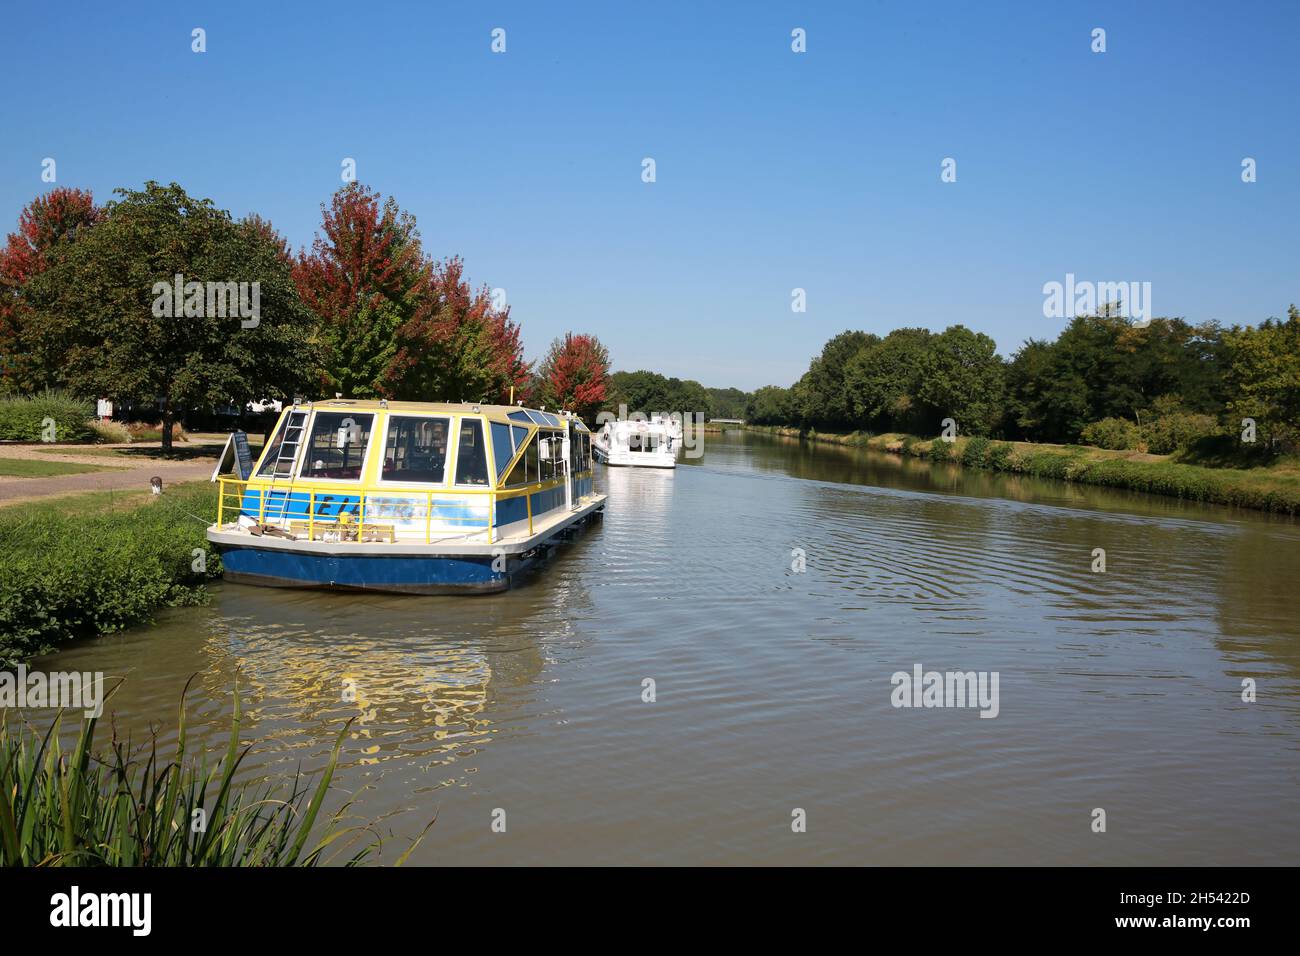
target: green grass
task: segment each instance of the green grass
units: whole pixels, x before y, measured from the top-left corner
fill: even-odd
[[[23,477],[44,477],[114,470],[109,466],[96,465],[58,461],[49,461],[0,457],[0,475]]]
[[[209,768],[206,757],[188,755],[184,708],[189,683],[182,694],[175,756],[165,761],[159,759],[157,729],[144,749],[113,737],[106,753],[92,753],[98,721],[86,716],[71,752],[60,750],[60,716],[43,735],[26,725],[10,727],[7,715],[0,717],[0,866],[248,866],[291,867],[337,862],[352,866],[362,862],[383,842],[371,824],[344,825],[351,799],[317,826],[350,721],[338,731],[327,763],[313,787],[310,778],[296,773],[289,784],[234,784],[234,777],[250,748],[240,746],[241,710],[236,687],[229,740],[221,759]],[[396,862],[401,866],[427,832],[428,826]]]

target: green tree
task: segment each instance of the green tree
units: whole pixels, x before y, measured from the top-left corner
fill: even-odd
[[[748,422],[761,425],[788,425],[797,421],[797,414],[791,406],[790,389],[770,385],[757,389],[750,398],[744,416]]]
[[[846,368],[853,356],[866,347],[879,342],[878,337],[861,331],[844,331],[827,342],[819,356],[813,359],[808,370],[796,385],[794,397],[803,423],[825,429],[852,428],[855,420],[853,400],[845,380]]]
[[[240,406],[252,399],[290,398],[318,375],[320,354],[312,316],[299,299],[288,264],[281,259],[276,246],[251,226],[238,224],[209,200],[190,197],[179,185],[148,182],[142,190],[116,190],[121,198],[106,205],[103,220],[72,244],[58,262],[31,280],[26,289],[41,352],[70,389],[83,395],[156,402],[163,422],[163,449],[171,449],[171,424],[188,409],[232,402]],[[247,283],[244,302],[256,318],[232,314],[234,303],[222,295],[227,283]],[[182,276],[184,294],[178,301],[173,293],[176,275]],[[208,283],[219,284],[215,297]]]
[[[930,339],[921,358],[918,398],[931,409],[933,420],[952,416],[962,434],[987,435],[1000,423],[1004,413],[1004,375],[1003,362],[996,352],[996,343],[987,335],[974,332],[961,325],[954,325]]]
[[[851,399],[854,418],[860,426],[880,430],[896,429],[906,431],[923,430],[925,413],[919,401],[921,362],[929,346],[932,333],[922,328],[903,328],[891,332],[882,339],[867,344],[847,362],[844,373],[845,387]]]
[[[1248,417],[1255,419],[1259,436],[1271,444],[1283,443],[1294,446],[1300,439],[1300,311],[1294,304],[1289,307],[1287,320],[1270,319],[1255,327],[1234,327],[1223,334],[1226,353],[1228,408],[1236,419]]]

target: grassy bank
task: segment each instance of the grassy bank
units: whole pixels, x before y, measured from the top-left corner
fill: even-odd
[[[23,459],[0,457],[0,476],[29,477],[47,477],[112,470],[110,466],[106,466],[60,461],[47,461],[36,459]]]
[[[205,526],[215,520],[216,496],[212,484],[200,482],[171,486],[162,497],[95,494],[30,506],[0,509],[0,667],[12,667],[72,639],[116,631],[148,620],[156,608],[200,603],[205,597],[204,582],[220,574],[220,559],[209,548],[204,535]]]
[[[746,426],[751,431],[876,450],[983,469],[1127,489],[1191,500],[1293,515],[1300,514],[1300,473],[1292,462],[1248,468],[1215,467],[1186,463],[1174,455],[1153,455],[1131,451],[1110,451],[1088,446],[1004,442],[981,438],[958,438],[951,442],[895,433],[872,435],[861,432],[838,434],[810,432],[801,434],[798,429],[770,426]]]

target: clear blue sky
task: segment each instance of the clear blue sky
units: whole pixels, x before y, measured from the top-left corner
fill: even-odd
[[[647,368],[721,387],[792,383],[826,339],[840,330],[964,324],[992,335],[1006,354],[1028,337],[1054,337],[1063,321],[1042,317],[1042,285],[1070,273],[1097,281],[1151,281],[1155,314],[1248,323],[1279,314],[1300,297],[1299,3],[562,3],[98,3],[6,4],[0,47],[7,83],[0,109],[0,224],[9,232],[22,206],[43,190],[41,159],[56,158],[59,185],[88,187],[103,201],[115,186],[174,180],[236,214],[261,212],[298,246],[310,242],[345,156],[357,159],[359,178],[415,213],[430,254],[463,254],[471,280],[505,288],[532,358],[566,330],[595,332],[610,348],[616,369]],[[191,53],[191,28],[207,29],[207,53]],[[790,52],[792,28],[806,28],[808,53]],[[1242,184],[1240,162],[1255,157],[1259,182]],[[808,312],[791,313],[792,288],[807,289]],[[944,157],[957,159],[957,183],[939,182]],[[1092,28],[1107,30],[1107,53],[1090,52]],[[657,183],[641,182],[642,157],[657,160]],[[492,54],[490,32],[506,29],[507,53]]]

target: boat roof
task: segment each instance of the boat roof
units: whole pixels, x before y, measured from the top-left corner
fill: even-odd
[[[352,399],[340,398],[319,400],[298,405],[298,409],[332,410],[386,411],[390,412],[432,414],[476,414],[498,419],[506,419],[517,423],[556,427],[562,427],[566,419],[571,419],[582,432],[588,429],[580,418],[567,412],[553,412],[516,405],[507,405],[465,402],[432,402],[388,401],[377,399]]]

